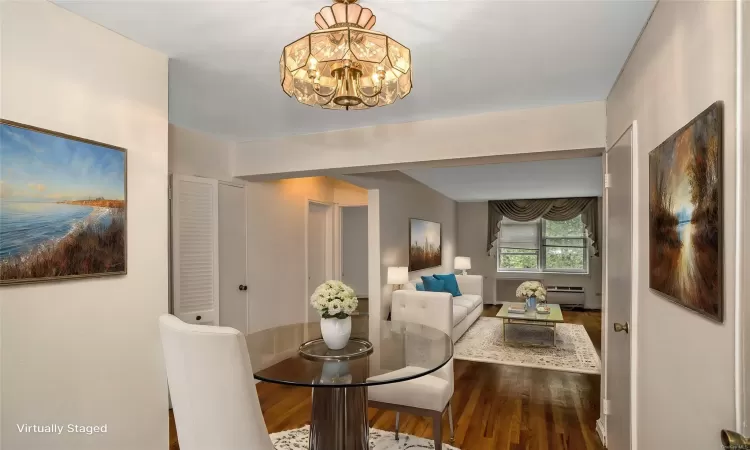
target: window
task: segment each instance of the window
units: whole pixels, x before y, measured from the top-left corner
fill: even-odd
[[[499,270],[510,270],[535,271],[539,270],[540,228],[540,220],[529,222],[518,222],[507,219],[503,219],[500,226],[498,246],[498,262]]]
[[[579,216],[567,221],[552,221],[541,219],[530,222],[518,222],[507,219],[503,219],[501,223],[498,244],[498,271],[566,272],[586,273],[588,269],[588,242],[581,217]]]

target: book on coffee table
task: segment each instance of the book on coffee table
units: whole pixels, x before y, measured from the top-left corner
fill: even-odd
[[[526,312],[525,308],[517,306],[510,306],[508,309],[508,313],[515,314],[525,314]]]
[[[540,305],[536,307],[536,312],[539,314],[550,314],[551,309],[550,308],[549,306],[544,306]]]

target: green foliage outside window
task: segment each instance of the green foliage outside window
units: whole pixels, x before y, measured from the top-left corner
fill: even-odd
[[[567,221],[557,221],[541,220],[541,233],[539,245],[540,250],[530,249],[518,249],[503,247],[499,248],[498,263],[499,270],[515,270],[564,271],[585,272],[587,268],[587,241],[584,227],[580,216]]]
[[[511,268],[521,270],[536,269],[538,266],[538,251],[523,249],[501,248],[500,261],[500,267],[505,268]]]

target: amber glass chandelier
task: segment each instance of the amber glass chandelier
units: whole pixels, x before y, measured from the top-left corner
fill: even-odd
[[[334,5],[322,8],[315,16],[315,23],[319,29],[286,46],[281,54],[280,67],[281,86],[286,94],[304,104],[329,109],[363,109],[388,105],[409,94],[412,88],[411,58],[409,49],[386,35],[372,30],[376,19],[371,10],[356,4],[357,0],[334,0]]]

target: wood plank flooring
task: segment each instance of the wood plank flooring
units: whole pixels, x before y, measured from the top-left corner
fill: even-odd
[[[595,422],[599,416],[600,376],[577,374],[463,361],[455,361],[454,369],[456,378],[453,405],[455,425],[455,446],[465,450],[603,450],[595,429]],[[265,421],[270,433],[300,427],[309,423],[311,389],[260,383],[257,387]],[[599,312],[580,312],[564,311],[565,322],[584,325],[596,348],[600,352],[601,316]],[[432,438],[431,419],[401,414],[401,432]],[[395,413],[370,408],[369,415],[371,425],[378,429],[392,430],[395,425]],[[179,450],[173,419],[170,411],[170,450]],[[496,306],[486,306],[483,315],[494,316],[500,308]],[[450,442],[446,416],[442,442]]]

